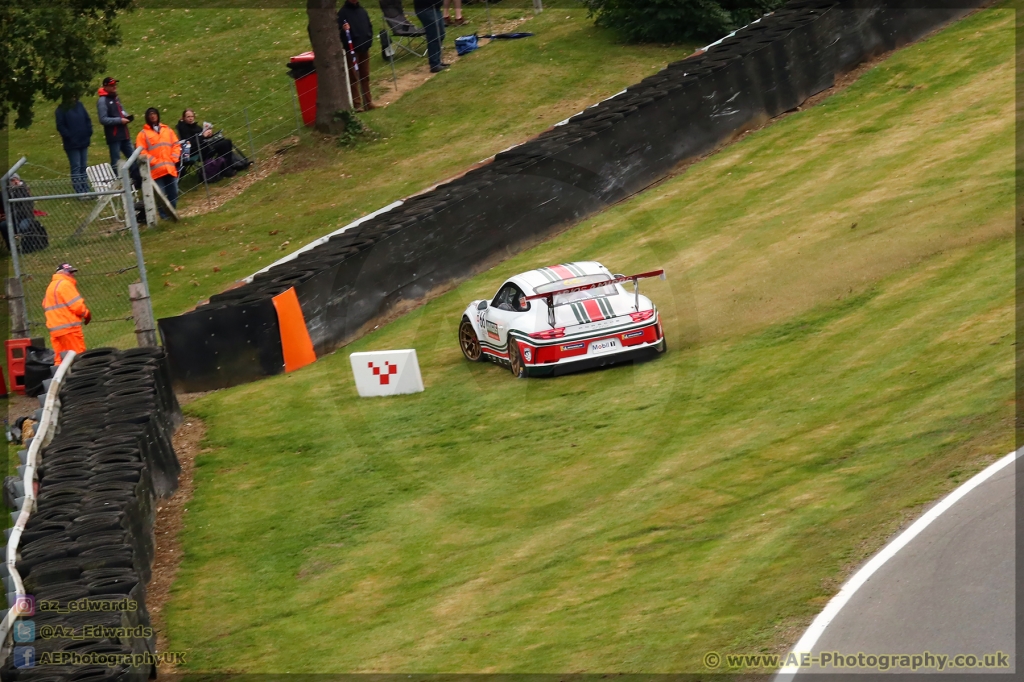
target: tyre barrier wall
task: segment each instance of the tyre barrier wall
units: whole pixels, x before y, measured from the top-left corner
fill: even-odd
[[[47,389],[38,433],[21,453],[21,500],[14,527],[9,532],[3,575],[9,608],[0,623],[1,680],[57,681],[62,680],[148,680],[154,669],[155,640],[146,606],[146,584],[150,578],[155,550],[155,499],[171,495],[176,490],[180,468],[170,440],[182,416],[171,386],[170,367],[161,348],[114,349],[100,348],[64,359]],[[34,597],[34,616],[14,608],[19,597]],[[24,668],[24,647],[33,647],[35,668]],[[28,620],[34,623],[35,641],[24,641]]]
[[[918,39],[935,28],[966,13],[979,0],[931,1],[929,7],[876,0],[796,0],[710,46],[705,52],[676,63],[522,145],[496,155],[491,162],[360,223],[281,264],[256,274],[248,284],[211,297],[208,303],[184,315],[158,321],[177,386],[192,392],[240,384],[287,370],[283,338],[297,335],[280,325],[271,299],[294,287],[301,309],[304,334],[318,357],[348,342],[402,301],[417,300],[469,277],[490,261],[533,243],[658,181],[680,163],[706,153],[738,133],[798,107],[810,97],[832,86],[836,76],[868,59]]]

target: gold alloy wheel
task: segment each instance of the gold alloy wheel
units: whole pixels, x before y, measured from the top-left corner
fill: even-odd
[[[517,342],[513,338],[509,337],[508,342],[510,369],[513,375],[518,378],[524,378],[526,375],[525,366],[520,355]]]
[[[459,341],[460,347],[465,357],[469,360],[475,362],[480,361],[482,354],[481,344],[470,321],[464,317],[459,328]]]

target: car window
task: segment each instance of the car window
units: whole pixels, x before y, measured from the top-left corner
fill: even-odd
[[[530,303],[524,300],[524,294],[518,286],[510,282],[504,285],[499,291],[493,300],[491,305],[496,308],[503,310],[514,312],[522,312],[530,310]]]

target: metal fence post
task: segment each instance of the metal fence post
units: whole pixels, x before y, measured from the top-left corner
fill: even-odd
[[[15,238],[16,234],[14,215],[10,207],[8,189],[9,180],[26,161],[26,157],[21,157],[18,162],[7,171],[0,179],[0,195],[2,195],[2,202],[7,230],[15,277],[20,278],[21,276],[20,263],[17,243]]]
[[[296,125],[295,132],[297,135],[301,129],[302,121],[297,99],[296,91],[293,87],[291,90],[291,96]]]
[[[202,176],[204,186],[208,204],[208,206],[212,205],[209,192],[207,175],[205,171],[205,164],[202,153],[201,146],[201,141],[197,141],[197,153],[199,160],[199,171]]]
[[[130,158],[121,166],[121,176],[125,194],[126,210],[127,217],[132,235],[138,270],[145,297],[142,304],[149,308],[149,318],[153,317],[149,293],[148,280],[144,260],[140,236],[131,193],[131,187],[129,169],[132,164],[136,163],[142,148],[137,148]]]
[[[255,162],[257,161],[253,140],[252,130],[247,107],[244,107],[243,110],[245,117],[248,135],[249,144],[250,152],[250,158]]]

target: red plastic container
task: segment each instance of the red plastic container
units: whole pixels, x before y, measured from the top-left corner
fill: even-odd
[[[21,394],[25,394],[25,377],[26,351],[27,347],[31,345],[31,339],[24,338],[6,340],[7,365],[10,376],[10,391]]]
[[[317,110],[318,79],[316,71],[313,67],[314,53],[310,51],[291,57],[288,65],[295,80],[295,84],[298,101],[303,123],[308,126],[312,126],[315,122]]]

